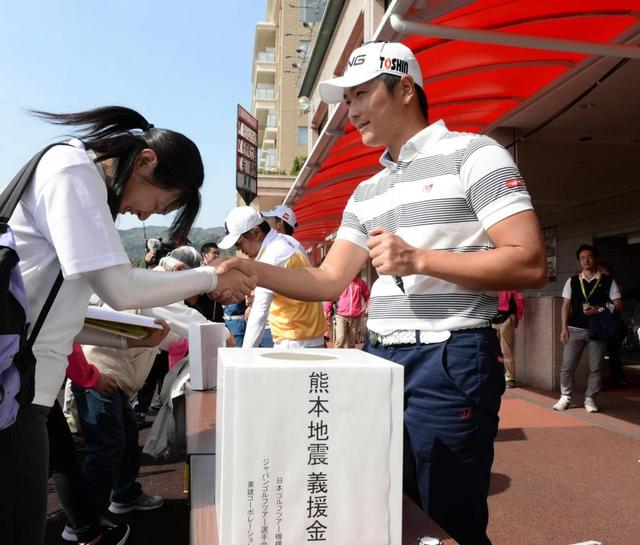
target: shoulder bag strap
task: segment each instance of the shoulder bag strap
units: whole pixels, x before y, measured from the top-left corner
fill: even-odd
[[[45,303],[37,319],[27,343],[28,347],[32,348],[35,341],[42,326],[55,299],[63,281],[63,275],[61,270],[58,274]]]
[[[10,183],[5,189],[0,196],[0,223],[7,223],[21,198],[32,179],[36,168],[43,155],[54,146],[59,145],[70,145],[65,143],[57,143],[47,146],[30,159],[14,177]],[[62,271],[60,271],[54,283],[36,322],[28,341],[28,347],[32,347],[39,332],[53,303],[63,281]]]

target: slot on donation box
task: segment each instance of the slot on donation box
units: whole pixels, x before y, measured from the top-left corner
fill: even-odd
[[[216,384],[218,353],[218,349],[225,346],[226,334],[226,330],[224,324],[220,323],[206,323],[202,324],[190,324],[188,329],[189,345],[190,387],[194,390],[208,390],[214,388]]]
[[[397,545],[401,543],[403,407],[403,370],[401,366],[358,350],[324,350],[230,349],[219,349],[217,386],[216,461],[216,502],[219,542],[225,545],[267,544],[272,545],[303,545],[307,543],[324,543],[332,545]]]

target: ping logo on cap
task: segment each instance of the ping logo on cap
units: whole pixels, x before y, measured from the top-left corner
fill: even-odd
[[[400,59],[396,58],[384,57],[379,57],[380,63],[379,69],[389,70],[401,72],[408,75],[409,69],[409,65],[407,61]]]
[[[362,55],[357,55],[348,60],[348,64],[351,68],[351,66],[356,66],[360,65],[364,63],[366,59],[366,54],[360,54]]]

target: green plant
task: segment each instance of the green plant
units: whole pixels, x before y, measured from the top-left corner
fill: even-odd
[[[292,168],[290,172],[290,175],[295,176],[297,176],[302,168],[306,160],[306,156],[298,156],[294,158]]]

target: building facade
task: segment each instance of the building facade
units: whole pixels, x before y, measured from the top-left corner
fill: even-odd
[[[252,205],[261,210],[267,210],[282,202],[289,190],[302,163],[306,158],[308,146],[308,114],[298,103],[298,91],[301,79],[307,64],[313,42],[326,5],[326,0],[268,0],[266,9],[265,20],[256,24],[252,80],[253,86],[251,111],[259,122],[258,150],[258,194]]]

